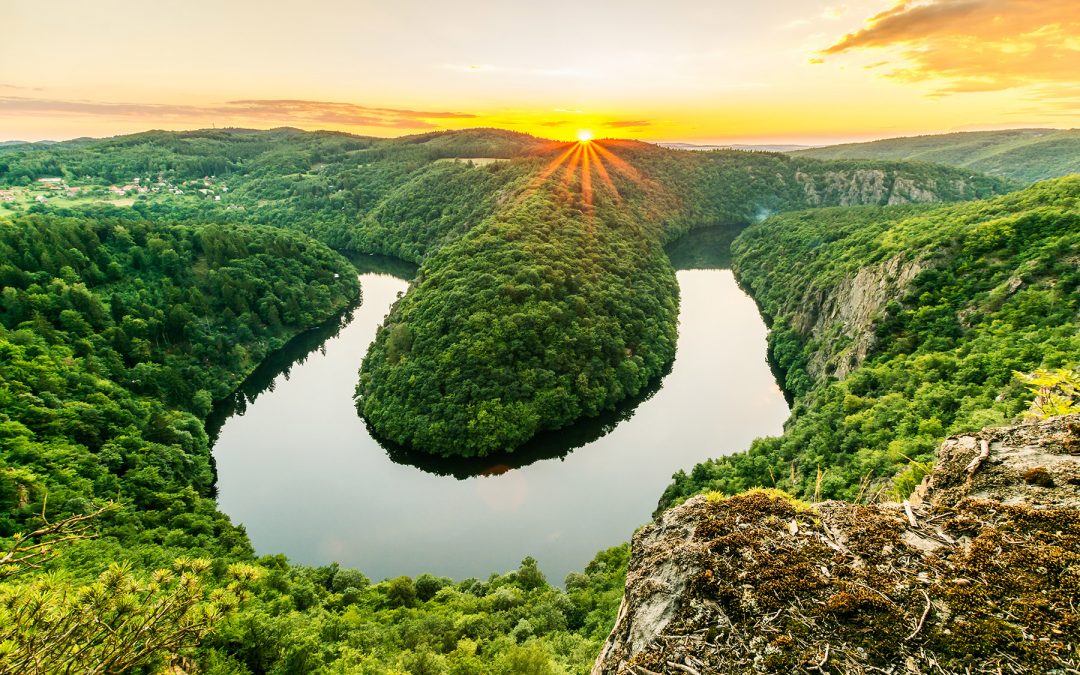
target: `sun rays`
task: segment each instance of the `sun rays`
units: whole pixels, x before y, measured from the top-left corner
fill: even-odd
[[[622,204],[622,197],[612,174],[617,174],[637,185],[643,185],[647,179],[636,169],[618,156],[601,141],[593,140],[591,131],[581,129],[578,133],[579,140],[564,149],[537,173],[518,197],[518,202],[524,201],[556,175],[560,188],[570,193],[579,192],[585,214],[592,217],[597,193],[601,192],[617,204]]]

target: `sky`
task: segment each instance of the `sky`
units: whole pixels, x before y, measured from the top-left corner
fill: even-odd
[[[925,133],[1003,128],[1080,126],[1080,0],[443,0],[304,0],[187,0],[181,4],[112,0],[4,0],[0,5],[0,139],[34,140],[113,135],[144,130],[219,127],[334,129],[365,135],[390,136],[490,125],[568,141],[585,128],[598,136],[661,141],[820,144]]]

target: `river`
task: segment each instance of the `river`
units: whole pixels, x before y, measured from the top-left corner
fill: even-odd
[[[789,411],[766,361],[766,329],[754,303],[738,286],[726,262],[730,236],[707,231],[686,236],[668,251],[677,270],[681,299],[676,361],[649,393],[606,416],[547,434],[513,455],[469,462],[437,460],[381,446],[370,434],[352,403],[358,368],[376,330],[396,297],[407,289],[411,266],[373,258],[357,260],[364,302],[347,316],[296,339],[260,368],[231,401],[217,410],[215,454],[219,508],[246,528],[259,554],[284,553],[296,563],[320,565],[333,561],[360,569],[373,579],[427,572],[459,579],[513,570],[526,555],[535,557],[551,582],[559,584],[568,572],[583,569],[597,551],[629,540],[635,528],[647,522],[672,474],[705,459],[744,450],[754,437],[779,434]]]

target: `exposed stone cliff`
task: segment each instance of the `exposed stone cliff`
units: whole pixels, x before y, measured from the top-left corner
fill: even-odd
[[[1080,664],[1080,415],[1035,424],[990,429],[944,442],[935,469],[907,504],[800,503],[778,492],[759,490],[733,497],[700,496],[670,510],[635,535],[625,596],[613,631],[593,669],[593,675],[625,675],[785,672],[846,673],[1075,673]]]
[[[919,261],[908,261],[898,256],[871,267],[860,268],[854,275],[846,278],[828,292],[818,291],[807,294],[799,305],[804,308],[793,316],[793,327],[809,339],[832,348],[816,350],[806,367],[808,372],[816,378],[829,375],[842,379],[863,362],[875,344],[874,325],[883,315],[886,305],[890,300],[903,296],[904,290],[923,268]]]
[[[799,170],[795,175],[796,181],[801,184],[811,205],[836,204],[842,206],[873,204],[886,205],[939,202],[944,200],[938,193],[938,183],[933,177],[922,180],[897,176],[894,172],[876,168],[862,168],[845,171],[827,171],[817,177]],[[949,180],[942,178],[947,193],[964,196],[971,192],[973,197],[974,186],[961,179]]]

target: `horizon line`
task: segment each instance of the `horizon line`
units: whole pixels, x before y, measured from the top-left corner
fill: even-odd
[[[716,147],[747,146],[751,147],[784,146],[803,148],[816,148],[890,140],[972,133],[984,133],[1008,131],[1042,131],[1053,132],[1076,131],[1077,127],[1021,126],[995,126],[984,129],[955,129],[932,131],[922,131],[889,135],[840,138],[827,140],[823,138],[741,137],[732,139],[700,138],[652,139],[610,137],[594,139],[603,140],[636,141],[660,146],[676,144],[700,147]],[[331,128],[305,128],[287,125],[259,127],[247,126],[212,126],[206,127],[171,129],[153,127],[119,134],[98,136],[86,135],[29,140],[23,139],[0,139],[0,144],[9,145],[46,143],[57,144],[80,140],[108,140],[152,132],[175,133],[194,133],[206,131],[237,131],[266,132],[282,130],[290,130],[306,133],[332,133],[367,139],[390,140],[449,133],[458,133],[480,130],[491,130],[519,134],[554,143],[569,143],[574,141],[563,141],[505,127],[491,126],[468,127],[460,129],[445,129],[383,136],[372,134],[362,134]]]

